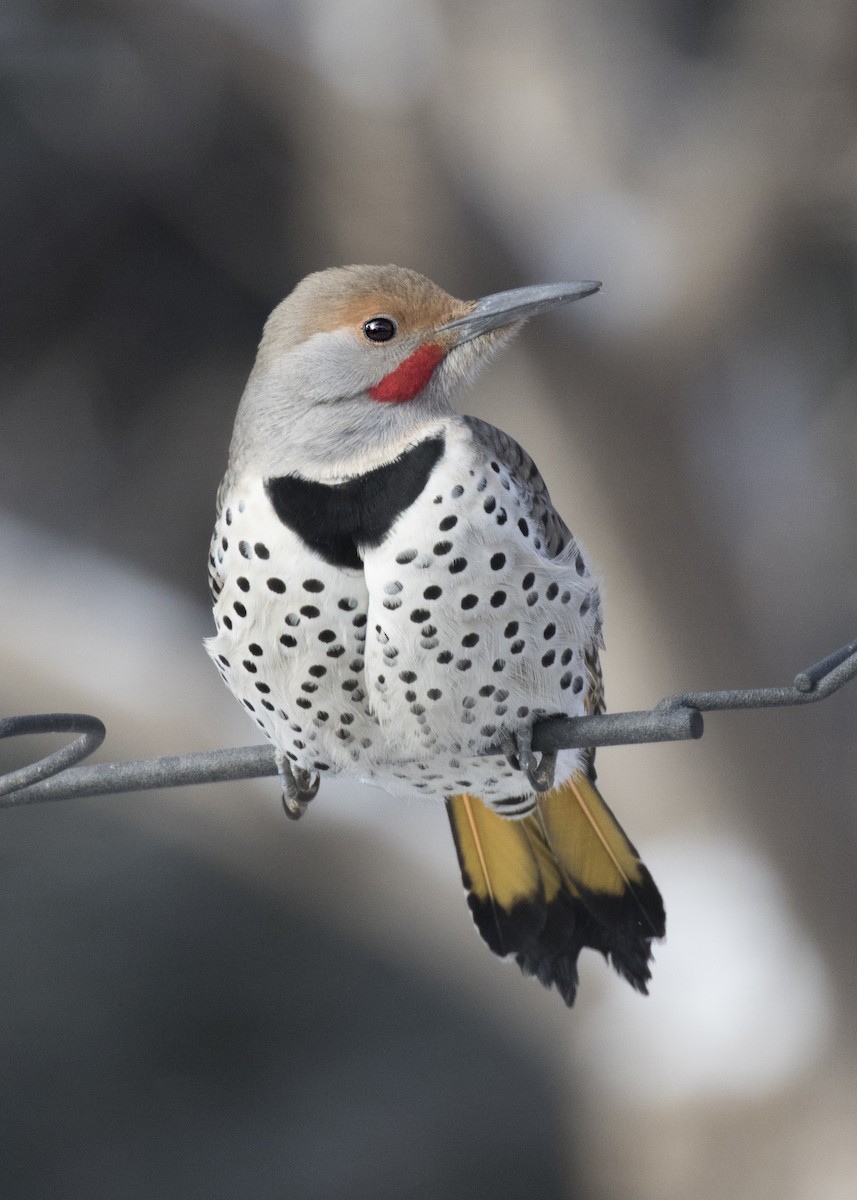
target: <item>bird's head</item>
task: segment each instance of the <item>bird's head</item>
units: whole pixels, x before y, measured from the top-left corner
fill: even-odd
[[[597,291],[600,283],[586,282],[520,288],[472,301],[457,300],[421,274],[400,267],[359,265],[328,269],[307,276],[273,312],[266,325],[254,368],[238,412],[231,456],[234,469],[247,464],[267,475],[293,471],[328,480],[364,470],[395,456],[440,417],[452,411],[452,395],[527,318]]]

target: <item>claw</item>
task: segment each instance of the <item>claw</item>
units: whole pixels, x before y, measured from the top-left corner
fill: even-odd
[[[304,815],[310,802],[317,793],[319,786],[319,774],[293,767],[283,758],[277,758],[277,765],[282,787],[282,802],[286,816],[292,820],[297,820]]]
[[[507,732],[504,736],[502,744],[507,760],[513,768],[524,772],[533,790],[539,793],[549,792],[554,785],[554,776],[557,758],[556,752],[544,753],[538,761],[532,749],[532,728],[524,725],[515,733]]]

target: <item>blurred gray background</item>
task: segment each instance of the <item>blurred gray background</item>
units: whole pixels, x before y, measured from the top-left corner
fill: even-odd
[[[612,709],[646,707],[675,690],[780,683],[856,634],[857,9],[845,0],[528,0],[179,0],[5,1],[0,16],[0,708],[7,713],[83,709],[107,721],[106,759],[250,742],[255,734],[208,664],[200,642],[211,630],[204,579],[208,537],[235,408],[268,310],[308,271],[343,262],[400,262],[466,298],[530,282],[599,277],[604,293],[529,328],[482,377],[467,406],[524,441],[602,575],[607,603],[606,693]],[[857,698],[851,688],[813,709],[710,717],[702,743],[602,751],[602,786],[664,890],[670,919],[649,999],[638,997],[592,956],[574,1012],[490,956],[471,929],[443,812],[331,783],[298,827],[284,821],[272,782],[87,801],[0,814],[0,1191],[10,1200],[168,1197],[483,1197],[846,1200],[857,1188],[857,1006],[855,792]],[[3,743],[0,767],[17,766],[45,745]]]

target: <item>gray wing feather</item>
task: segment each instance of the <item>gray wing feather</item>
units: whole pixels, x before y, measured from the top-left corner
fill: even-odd
[[[485,452],[487,458],[502,463],[519,482],[529,491],[532,521],[540,528],[543,541],[550,557],[555,557],[574,541],[570,531],[552,503],[547,486],[530,455],[510,436],[487,422],[471,416],[465,416],[463,420],[471,430],[474,440]]]
[[[510,436],[494,426],[475,417],[465,416],[464,421],[470,429],[475,441],[485,452],[486,457],[504,465],[529,491],[532,521],[540,528],[544,544],[550,557],[555,557],[570,546],[576,546],[575,539],[552,503],[547,486],[530,455]],[[605,711],[604,688],[599,658],[600,632],[598,641],[585,648],[588,681],[587,711],[598,716]],[[591,748],[585,752],[585,765],[591,780],[595,780],[595,750]]]

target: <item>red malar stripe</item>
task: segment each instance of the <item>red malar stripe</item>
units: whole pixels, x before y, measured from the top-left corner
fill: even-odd
[[[376,385],[369,389],[369,395],[376,400],[386,402],[400,402],[412,399],[422,391],[445,354],[444,350],[436,344],[425,343],[412,353],[393,371],[386,376]]]

